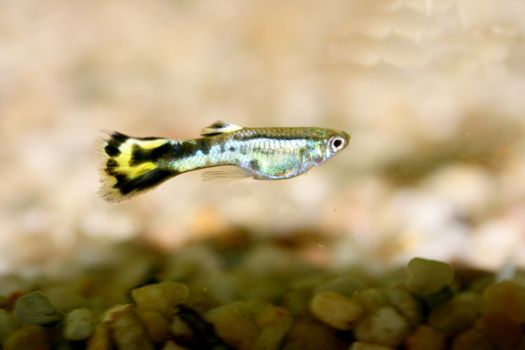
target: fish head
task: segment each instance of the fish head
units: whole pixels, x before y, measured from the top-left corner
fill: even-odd
[[[319,166],[347,147],[350,141],[351,137],[349,134],[343,131],[339,131],[330,129],[316,129],[318,133],[314,139],[316,140],[310,144],[306,159],[308,160],[309,164]]]
[[[336,154],[345,149],[348,145],[350,141],[351,137],[349,134],[343,131],[338,131],[333,130],[329,134],[324,145],[325,160],[328,160]]]

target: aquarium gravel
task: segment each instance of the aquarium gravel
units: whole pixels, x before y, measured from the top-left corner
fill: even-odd
[[[406,266],[379,273],[371,271],[364,265],[339,270],[310,262],[299,254],[302,246],[296,242],[273,239],[257,240],[240,229],[228,235],[189,245],[176,252],[161,251],[139,243],[119,245],[113,252],[117,258],[78,270],[75,276],[60,279],[43,275],[26,278],[7,276],[0,279],[0,341],[4,350],[86,349],[90,350],[205,349],[346,349],[357,350],[410,349],[525,349],[525,277],[520,270],[509,279],[501,280],[492,273],[470,269],[432,260],[413,258]]]

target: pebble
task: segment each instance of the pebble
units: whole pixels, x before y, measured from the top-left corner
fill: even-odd
[[[65,339],[70,340],[82,340],[88,338],[92,333],[94,329],[94,323],[93,316],[90,310],[83,308],[73,310],[66,316],[65,325],[63,333]]]
[[[116,306],[106,313],[104,320],[108,324],[113,341],[116,345],[116,349],[129,350],[153,350],[154,346],[136,313],[134,307],[130,304]]]
[[[520,324],[505,314],[497,312],[493,312],[486,315],[482,318],[481,322],[484,332],[492,344],[499,350],[511,350],[518,349],[520,342],[525,341],[525,332],[521,324]]]
[[[364,308],[360,302],[355,298],[350,298],[334,292],[327,291],[316,294],[312,299],[310,305],[310,309],[313,315],[317,317],[318,319],[339,330],[347,330],[352,329],[363,314]]]
[[[46,296],[51,303],[60,311],[66,313],[72,310],[81,308],[87,304],[87,300],[77,292],[71,285],[65,285],[67,286],[62,286],[46,289]]]
[[[429,326],[425,325],[421,325],[414,330],[407,338],[405,342],[405,346],[406,350],[446,350],[446,342],[447,338],[445,334]]]
[[[219,336],[226,342],[235,348],[240,350],[247,349],[278,349],[286,335],[292,326],[293,320],[289,312],[283,308],[277,307],[265,302],[253,300],[245,302],[236,302],[218,307],[211,310],[206,314],[206,319],[213,324]]]
[[[171,316],[174,312],[174,308],[177,304],[182,303],[188,299],[189,295],[189,290],[186,284],[172,281],[164,281],[164,282],[153,284],[131,290],[131,295],[139,310],[150,310],[157,311],[166,316]]]
[[[358,341],[364,342],[368,342],[380,345],[395,347],[401,344],[410,331],[410,326],[406,319],[396,310],[392,307],[382,307],[358,323],[354,331],[355,336]]]
[[[432,310],[428,318],[428,324],[436,329],[449,335],[453,335],[471,326],[478,317],[478,312],[477,307],[475,304],[468,300],[461,299],[459,296],[450,301],[440,305]]]
[[[472,328],[461,333],[454,338],[451,349],[454,350],[493,350],[494,348],[485,334],[478,329]]]
[[[525,323],[525,286],[514,281],[503,281],[486,288],[483,294],[484,303],[488,312],[499,312],[508,316],[519,323]]]
[[[20,327],[20,322],[15,316],[3,309],[0,309],[0,345],[8,336],[8,335],[15,331],[16,329]]]
[[[418,300],[419,300],[424,304],[426,309],[430,311],[443,304],[451,300],[455,297],[455,293],[453,292],[451,288],[446,288],[438,292],[433,294],[427,295],[417,295]]]
[[[394,348],[375,344],[360,342],[354,342],[349,348],[349,350],[394,350]]]
[[[52,326],[63,321],[63,316],[47,298],[46,296],[39,292],[32,292],[34,293],[27,294],[17,299],[14,310],[15,315],[22,323],[27,324],[45,325]]]
[[[309,293],[301,291],[290,291],[284,295],[281,301],[281,305],[291,312],[292,315],[297,316],[304,315],[308,313],[309,302],[310,297]]]
[[[401,287],[393,287],[385,289],[385,293],[390,305],[394,306],[407,320],[413,327],[421,322],[423,317],[421,303],[408,291]]]
[[[154,310],[139,310],[138,314],[146,329],[153,342],[157,343],[161,343],[168,337],[170,329],[169,323],[165,316],[159,312]]]
[[[167,341],[162,348],[162,350],[190,350],[186,348],[179,345],[172,341]]]
[[[315,294],[322,292],[329,291],[338,293],[342,295],[349,296],[353,296],[364,288],[364,284],[355,278],[350,276],[340,276],[342,277],[337,277],[321,284],[315,288],[314,293]]]
[[[256,324],[260,331],[255,344],[253,348],[261,350],[266,349],[279,349],[282,342],[292,326],[293,322],[293,318],[287,310],[281,307],[277,307],[264,302],[247,302],[250,304],[250,308],[254,311],[255,320]]]
[[[39,326],[35,325],[27,325],[16,330],[7,338],[3,344],[3,350],[51,350],[52,348],[48,336],[43,328]]]
[[[206,316],[207,320],[214,324],[215,329],[217,333],[222,339],[235,348],[240,350],[247,349],[251,349],[253,344],[255,344],[259,331],[253,319],[253,313],[248,307],[245,302],[236,302],[220,306],[209,311]]]
[[[86,350],[112,350],[111,340],[109,334],[109,330],[108,326],[104,323],[99,323],[96,327],[92,335],[89,339],[87,345]]]
[[[372,312],[382,307],[389,305],[389,299],[383,289],[375,288],[369,288],[365,289],[359,293],[359,299],[364,307],[365,307],[367,311]]]
[[[312,350],[325,349],[342,350],[346,349],[345,344],[338,338],[334,329],[319,321],[305,317],[295,319],[291,329],[286,337],[282,350]]]
[[[454,272],[450,265],[443,262],[419,258],[414,258],[408,263],[407,270],[407,277],[406,284],[409,290],[418,294],[430,294],[435,293],[452,284],[454,277]]]

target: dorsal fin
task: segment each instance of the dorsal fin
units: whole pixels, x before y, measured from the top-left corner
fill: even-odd
[[[206,127],[201,130],[201,136],[213,136],[218,135],[224,133],[228,133],[236,131],[243,129],[243,127],[230,123],[222,121],[217,121],[212,124]]]

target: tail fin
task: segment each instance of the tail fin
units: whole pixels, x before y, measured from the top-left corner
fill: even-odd
[[[107,200],[113,202],[117,202],[126,199],[136,194],[153,188],[168,179],[178,174],[177,172],[162,166],[163,161],[169,157],[173,148],[170,140],[163,138],[156,138],[152,137],[144,138],[133,138],[117,132],[113,132],[104,142],[103,147],[103,153],[105,160],[101,178],[102,185],[100,191],[101,195]]]

